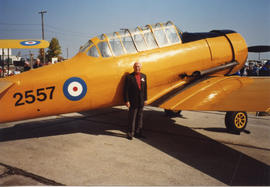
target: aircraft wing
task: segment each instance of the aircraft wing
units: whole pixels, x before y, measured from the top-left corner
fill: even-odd
[[[10,40],[4,39],[2,40],[1,38],[0,43],[0,48],[27,48],[25,49],[30,48],[47,48],[49,46],[49,42],[44,40]]]
[[[245,111],[249,112],[260,111],[265,111],[270,112],[270,77],[250,77],[228,76],[221,76],[219,77],[205,77],[180,86],[170,92],[166,93],[161,97],[155,100],[151,105],[160,107],[165,109],[174,110],[183,110],[226,111]]]
[[[13,82],[5,81],[0,80],[0,97],[2,93],[14,84]]]

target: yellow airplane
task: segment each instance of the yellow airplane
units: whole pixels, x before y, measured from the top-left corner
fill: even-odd
[[[217,30],[205,33],[183,33],[170,21],[166,23],[159,23],[131,29],[121,29],[120,31],[95,37],[88,41],[73,58],[60,63],[25,72],[21,74],[0,79],[0,123],[66,113],[123,105],[123,85],[126,74],[132,72],[134,62],[142,62],[142,71],[148,76],[148,98],[147,103],[152,106],[160,107],[169,110],[227,111],[225,119],[226,128],[239,132],[244,130],[248,120],[246,112],[259,111],[270,111],[270,78],[230,76],[242,68],[247,59],[248,51],[245,41],[240,34],[230,30]]]

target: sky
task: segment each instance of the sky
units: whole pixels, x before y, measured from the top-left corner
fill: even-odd
[[[105,33],[109,33],[120,30],[122,28],[134,28],[137,26],[143,26],[147,24],[153,24],[170,20],[184,32],[207,32],[216,29],[229,29],[234,30],[241,34],[245,39],[248,46],[259,45],[270,45],[270,0],[0,0],[0,39],[41,39],[41,16],[38,12],[44,10],[48,12],[44,16],[45,40],[50,41],[54,36],[58,39],[62,49],[63,57],[71,57],[75,55],[83,44],[93,37]],[[249,59],[258,59],[258,54],[254,53],[249,53]],[[270,53],[261,53],[261,58],[266,58],[270,59]],[[34,51],[35,55],[39,52]]]

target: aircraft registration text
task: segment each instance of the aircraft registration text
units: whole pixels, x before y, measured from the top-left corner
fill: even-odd
[[[26,104],[30,104],[34,103],[38,101],[40,102],[44,101],[48,99],[52,100],[53,99],[53,95],[55,88],[55,86],[50,86],[52,87],[41,88],[34,90],[28,90],[23,93],[19,92],[15,93],[13,96],[13,98],[17,99],[15,103],[15,106],[20,106]]]

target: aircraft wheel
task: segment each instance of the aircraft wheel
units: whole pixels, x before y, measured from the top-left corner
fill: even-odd
[[[181,110],[168,110],[166,109],[164,110],[166,115],[170,117],[177,117],[181,116]]]
[[[248,117],[246,112],[226,112],[225,119],[225,124],[227,129],[232,131],[239,132],[243,131],[246,127],[248,121]]]

